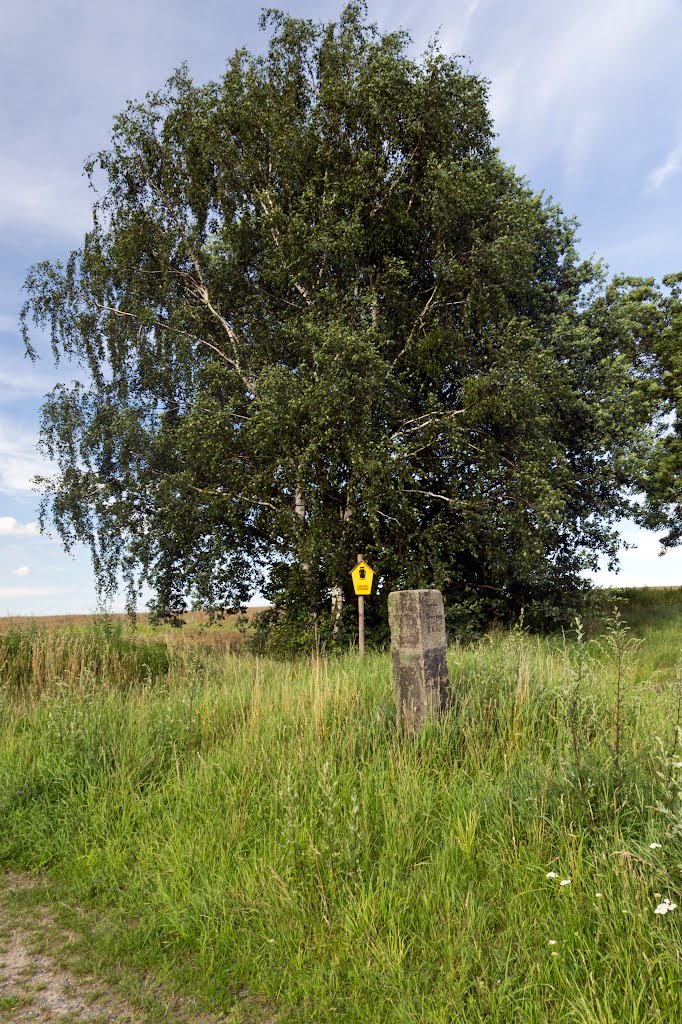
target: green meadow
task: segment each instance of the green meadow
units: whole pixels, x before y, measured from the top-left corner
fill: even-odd
[[[397,733],[389,654],[329,656],[289,662],[260,659],[215,644],[175,645],[161,634],[104,624],[68,629],[9,629],[0,634],[0,864],[41,878],[43,899],[57,910],[78,908],[92,957],[170,982],[228,1021],[435,1024],[583,1022],[645,1024],[682,1019],[682,589],[617,592],[618,609],[552,637],[532,636],[521,627],[448,650],[453,703],[446,716],[413,740]]]

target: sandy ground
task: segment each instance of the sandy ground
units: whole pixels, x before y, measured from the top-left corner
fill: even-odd
[[[97,1022],[103,1024],[144,1024],[143,1017],[99,986],[94,979],[77,979],[67,971],[58,967],[50,956],[36,950],[49,931],[51,941],[55,942],[53,922],[43,911],[24,926],[19,924],[0,903],[0,1022],[32,1022],[36,1024],[74,1024],[78,1022]],[[4,888],[9,889],[29,888],[32,882],[15,875],[7,875],[4,880]],[[68,945],[69,935],[57,933],[57,941]]]
[[[150,1024],[159,1020],[157,1013],[152,1017],[143,1010],[132,1006],[109,986],[98,978],[76,976],[56,962],[77,937],[56,928],[50,915],[44,909],[20,919],[0,901],[0,1024],[81,1024]],[[169,997],[158,989],[163,1008],[162,1019],[170,1024],[240,1024],[255,1020],[247,1011],[215,1016],[197,1012],[182,1000]],[[36,883],[32,879],[14,874],[0,875],[0,884],[7,891],[31,888]],[[143,986],[149,990],[149,979],[144,979]],[[42,951],[47,943],[52,955]]]

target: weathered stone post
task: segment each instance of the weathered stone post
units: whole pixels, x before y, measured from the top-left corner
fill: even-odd
[[[436,590],[393,591],[388,598],[388,604],[392,659],[397,708],[397,722],[399,728],[410,734],[416,734],[428,719],[437,719],[446,708],[449,697],[449,682],[446,655],[446,642],[444,612],[442,594]]]

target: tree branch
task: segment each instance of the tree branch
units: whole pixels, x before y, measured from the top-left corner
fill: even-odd
[[[274,215],[275,210],[271,197],[265,192],[258,196],[264,213],[270,216]],[[307,289],[297,281],[292,281],[292,285],[297,292],[303,297],[308,305],[312,305],[312,300]],[[271,235],[276,246],[280,249],[280,235],[278,229],[272,224],[270,230]]]
[[[374,217],[382,208],[385,202],[389,199],[397,184],[405,175],[408,169],[420,147],[419,141],[405,162],[401,166],[398,173],[394,175],[388,189],[383,198],[379,200],[369,213],[370,219]]]
[[[237,371],[244,382],[244,378],[240,373],[238,365],[217,346],[203,338],[199,338],[187,331],[180,330],[176,332],[198,345],[202,345],[210,349]],[[142,329],[144,325],[142,319],[139,315],[115,306],[99,303],[93,300],[93,304],[102,312],[110,313],[119,317],[125,317],[134,320]],[[169,330],[169,324],[154,318],[150,324],[162,330]],[[173,271],[186,278],[190,276],[180,271]]]
[[[399,437],[411,434],[420,431],[434,422],[463,414],[466,410],[460,409],[458,410],[449,410],[441,412],[430,413],[404,421],[398,429],[390,436],[389,440],[393,441]]]
[[[256,391],[253,380],[246,375],[242,369],[239,357],[239,344],[237,335],[229,321],[217,310],[213,303],[201,269],[199,261],[195,254],[191,256],[198,280],[194,279],[191,275],[179,270],[175,271],[187,281],[194,293],[203,303],[217,323],[222,327],[230,342],[233,355],[233,359],[227,359],[232,365],[247,389],[255,395]],[[209,343],[202,342],[218,352],[220,351]]]
[[[394,365],[405,354],[418,328],[422,323],[435,299],[438,288],[438,283],[436,283],[433,288],[425,305],[415,321],[401,350],[394,361]]]
[[[444,495],[429,491],[418,489],[405,489],[403,493],[415,493],[419,494],[443,501],[450,504],[459,504],[458,500]]]
[[[188,488],[198,494],[225,498],[231,500],[241,500],[260,507],[265,507],[277,512],[281,510],[271,502],[260,500],[252,496],[241,494],[234,494],[224,490],[207,488],[201,488],[191,484],[187,484]]]

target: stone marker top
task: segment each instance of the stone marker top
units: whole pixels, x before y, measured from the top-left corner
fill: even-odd
[[[389,622],[391,631],[392,645],[401,648],[419,648],[423,649],[444,646],[446,642],[443,598],[438,590],[420,589],[416,590],[391,592],[388,597]]]

